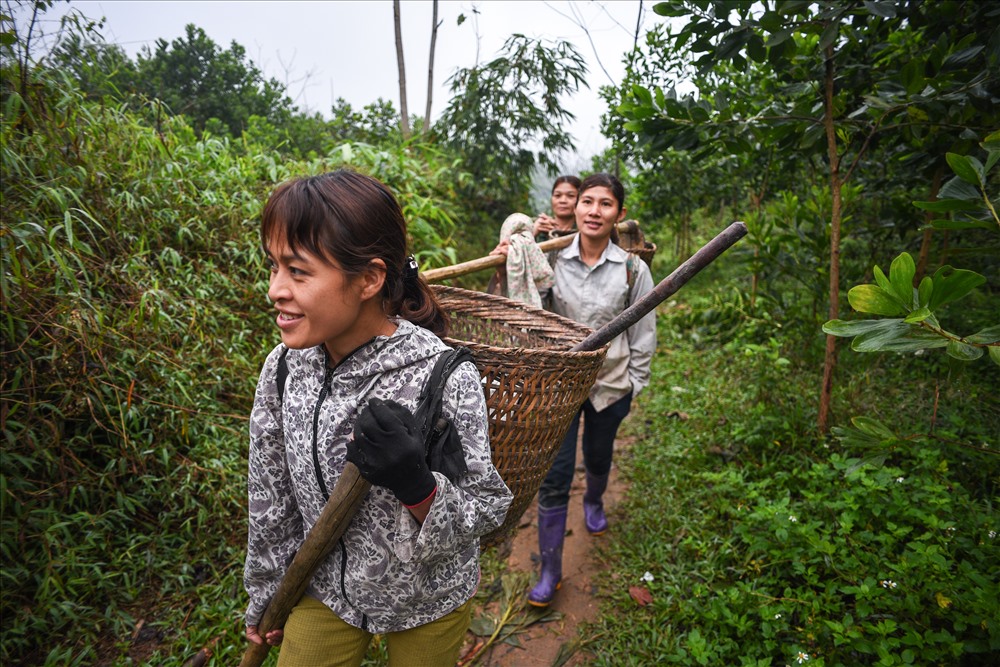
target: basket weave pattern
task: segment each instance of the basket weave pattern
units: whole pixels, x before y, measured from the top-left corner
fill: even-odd
[[[467,347],[472,353],[481,375],[488,410],[490,442],[494,464],[514,496],[504,524],[481,540],[482,548],[499,544],[516,529],[522,515],[537,492],[557,453],[570,421],[585,401],[606,357],[606,347],[596,351],[570,352],[570,348],[590,334],[592,329],[568,319],[503,297],[446,286],[432,285],[432,289],[451,319],[447,344]]]

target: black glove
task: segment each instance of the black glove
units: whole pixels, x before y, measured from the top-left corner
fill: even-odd
[[[347,460],[356,465],[362,477],[374,485],[386,487],[405,505],[410,506],[418,504],[428,498],[436,488],[436,481],[425,460],[425,453],[420,430],[413,416],[406,408],[391,400],[371,399],[358,417],[354,430],[354,439],[347,446]]]

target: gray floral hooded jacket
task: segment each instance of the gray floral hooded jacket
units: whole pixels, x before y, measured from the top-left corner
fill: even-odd
[[[346,450],[359,411],[370,398],[392,399],[414,411],[439,353],[447,347],[435,334],[401,319],[394,335],[377,337],[351,354],[334,368],[327,368],[327,355],[323,346],[287,352],[288,375],[282,400],[277,394],[276,371],[283,345],[279,345],[268,355],[258,382],[250,426],[249,477],[249,529],[244,581],[250,599],[245,621],[256,626],[292,557],[317,519],[346,462]],[[375,633],[404,630],[430,622],[454,610],[474,595],[479,579],[479,538],[502,524],[513,496],[492,464],[488,439],[487,412],[479,373],[472,363],[463,363],[448,377],[443,397],[443,415],[451,419],[461,437],[468,473],[455,484],[435,471],[438,489],[423,525],[387,489],[374,485],[333,552],[318,568],[307,591],[348,623]]]

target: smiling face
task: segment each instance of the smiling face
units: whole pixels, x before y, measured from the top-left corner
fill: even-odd
[[[623,219],[626,212],[609,187],[598,185],[589,188],[581,192],[575,210],[578,230],[581,236],[596,242],[606,242],[610,237],[614,226]]]
[[[276,322],[281,332],[282,342],[292,349],[302,349],[324,344],[334,361],[338,361],[377,334],[388,335],[395,327],[382,315],[379,300],[375,297],[381,289],[385,274],[376,267],[359,275],[346,273],[334,260],[326,260],[301,248],[291,250],[284,238],[272,240],[265,248],[270,274],[268,296],[278,312]]]
[[[564,182],[556,185],[552,193],[551,200],[553,215],[558,219],[572,219],[574,214],[578,191],[571,183]]]

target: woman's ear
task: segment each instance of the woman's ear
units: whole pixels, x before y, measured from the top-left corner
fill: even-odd
[[[626,207],[622,207],[619,214],[616,222],[621,222],[624,218],[627,212],[627,208]]]
[[[382,259],[376,258],[371,261],[360,276],[362,283],[360,296],[364,301],[380,294],[386,278],[386,265]]]

